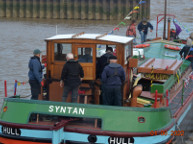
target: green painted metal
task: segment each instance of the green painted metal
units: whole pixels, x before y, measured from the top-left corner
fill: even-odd
[[[146,48],[144,48],[144,53],[146,58],[152,58],[152,55],[154,58],[167,59],[176,59],[180,60],[181,59],[179,53],[179,51],[176,51],[164,48],[164,45],[167,44],[163,42],[160,42],[156,43],[152,43],[151,42],[150,47]],[[169,54],[175,56],[176,54],[176,57],[171,57],[163,55],[165,54]],[[183,48],[182,47],[185,45],[181,44],[179,47]]]
[[[156,130],[161,129],[167,126],[173,122],[170,112],[169,108],[160,108],[156,109],[152,108],[144,108],[122,107],[109,106],[82,104],[69,103],[59,102],[43,101],[27,100],[8,98],[6,98],[3,107],[7,105],[7,112],[2,112],[1,110],[0,120],[12,123],[27,124],[29,117],[31,113],[36,113],[54,115],[76,117],[93,118],[97,118],[102,120],[102,130],[114,131],[129,132],[148,132],[152,130]],[[145,123],[139,123],[138,120],[139,117],[145,117]],[[64,108],[66,109],[64,113]]]
[[[146,61],[148,59],[153,57],[159,59],[174,59],[181,60],[181,58],[179,54],[179,51],[176,51],[164,48],[164,44],[165,45],[167,44],[164,42],[159,42],[155,43],[151,43],[150,46],[150,47],[144,49],[144,51],[146,59],[138,64],[140,65]],[[150,91],[151,93],[155,93],[155,90],[158,90],[158,93],[166,93],[164,92],[168,89],[169,90],[177,81],[177,76],[175,75],[170,75],[169,79],[164,83],[163,84],[153,83]],[[183,60],[183,62],[179,69],[179,73],[181,74],[185,72],[190,65],[190,62],[186,60]],[[179,44],[179,47],[183,48],[184,44]]]

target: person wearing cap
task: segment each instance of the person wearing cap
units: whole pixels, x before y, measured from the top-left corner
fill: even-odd
[[[61,76],[60,87],[64,87],[62,100],[64,101],[62,102],[66,102],[68,95],[71,91],[71,102],[76,103],[77,103],[78,93],[78,89],[84,76],[84,72],[82,67],[79,63],[78,61],[74,60],[74,55],[72,53],[68,53],[66,57],[67,61],[64,65],[62,71]]]
[[[112,55],[112,56],[109,57],[110,63],[109,65],[105,66],[105,67],[102,73],[101,79],[104,86],[103,88],[104,92],[102,99],[104,105],[110,105],[121,106],[122,104],[122,86],[125,80],[125,73],[123,67],[119,64],[117,62],[117,57]]]
[[[153,27],[151,23],[146,20],[148,19],[144,18],[143,19],[138,25],[138,27],[137,27],[141,36],[141,43],[143,43],[147,40],[146,39],[148,32],[148,28],[150,28],[150,32],[154,31],[153,30]]]
[[[28,64],[29,70],[28,74],[30,87],[31,87],[31,92],[32,96],[31,99],[36,100],[38,99],[38,96],[41,92],[41,86],[43,85],[42,80],[42,68],[43,70],[45,66],[41,64],[40,57],[41,51],[39,49],[35,49],[33,52],[34,56],[30,59]]]
[[[99,59],[97,63],[97,78],[101,79],[101,75],[105,66],[109,64],[109,57],[113,55],[113,48],[112,47],[108,47],[107,45],[106,49],[106,53],[102,55]]]

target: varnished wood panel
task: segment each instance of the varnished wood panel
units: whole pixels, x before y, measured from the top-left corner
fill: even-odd
[[[57,101],[61,102],[62,101],[63,89],[62,87],[61,89],[59,82],[52,82],[49,86],[49,100],[52,101]]]

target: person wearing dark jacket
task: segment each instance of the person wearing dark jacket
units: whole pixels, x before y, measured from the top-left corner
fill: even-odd
[[[186,46],[184,47],[183,48],[183,49],[179,52],[183,51],[184,48],[184,52],[185,51],[184,54],[184,59],[189,60],[191,62],[192,72],[193,70],[193,46],[191,47]],[[181,55],[180,53],[181,57],[183,57],[182,54]],[[185,49],[185,48],[186,48],[187,49]],[[185,54],[186,54],[186,55],[185,56]]]
[[[110,61],[110,64],[105,67],[102,73],[102,82],[104,85],[104,89],[103,87],[104,92],[103,99],[103,104],[106,105],[112,105],[121,106],[122,104],[122,92],[121,88],[125,80],[125,73],[123,68],[119,63],[118,65],[116,56],[111,56],[109,57]]]
[[[39,93],[40,95],[41,89],[41,85],[43,85],[42,82],[42,69],[45,67],[41,64],[40,60],[40,56],[41,52],[39,49],[35,49],[37,50],[34,50],[33,54],[34,54],[33,58],[32,56],[28,64],[29,70],[28,74],[30,87],[31,87],[31,92],[32,96],[31,99],[37,100],[38,98]]]
[[[106,49],[106,53],[101,56],[97,63],[97,78],[101,79],[101,75],[103,71],[103,70],[105,67],[105,66],[109,64],[109,57],[113,55],[113,48],[112,47],[108,47],[107,45]]]
[[[186,45],[180,50],[180,52],[179,53],[181,57],[181,58],[185,59],[187,55],[188,55],[190,50],[190,46]]]
[[[62,88],[64,84],[63,99],[63,100],[65,103],[69,92],[72,92],[71,97],[71,102],[77,103],[78,92],[79,84],[80,86],[83,76],[84,78],[84,73],[82,67],[78,62],[74,60],[74,57],[72,53],[68,53],[66,58],[67,60],[66,64],[64,64],[63,69],[61,74],[61,78],[60,85]]]
[[[153,31],[153,27],[151,23],[150,23],[144,18],[138,25],[138,27],[137,27],[141,36],[141,43],[143,43],[147,40],[146,39],[148,32],[148,28],[150,28],[150,32],[151,32]]]

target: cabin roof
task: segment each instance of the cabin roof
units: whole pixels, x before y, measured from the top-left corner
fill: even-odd
[[[82,34],[75,36],[77,34],[59,34],[61,35],[57,35],[44,39],[47,40],[54,40],[69,39],[87,39],[98,40],[107,41],[119,43],[126,44],[131,41],[133,40],[133,38],[124,36],[116,35],[109,35],[93,34]],[[74,36],[76,37],[73,37]]]

